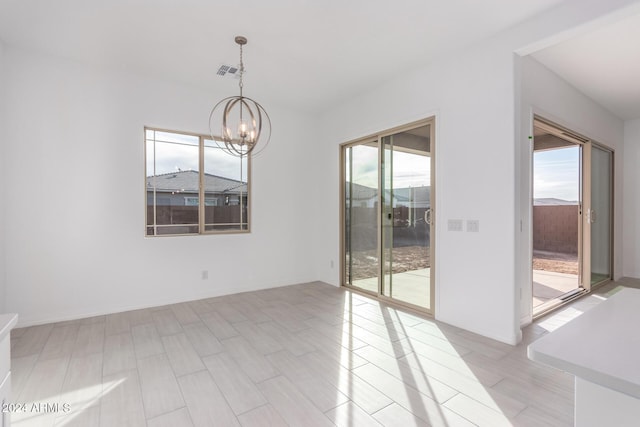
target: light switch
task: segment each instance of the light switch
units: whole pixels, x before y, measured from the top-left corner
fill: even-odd
[[[467,232],[479,232],[479,220],[467,220]]]
[[[463,229],[463,220],[459,219],[449,219],[448,222],[448,231],[462,231]]]

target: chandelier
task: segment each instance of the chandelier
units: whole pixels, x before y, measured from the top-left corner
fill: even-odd
[[[242,36],[235,36],[235,42],[239,45],[240,53],[239,78],[239,96],[231,96],[223,99],[216,104],[211,111],[209,119],[209,127],[212,138],[220,148],[229,154],[240,157],[257,154],[264,149],[270,140],[271,128],[270,118],[265,109],[256,101],[243,95],[243,79],[245,70],[243,59],[243,46],[247,44],[247,38]]]

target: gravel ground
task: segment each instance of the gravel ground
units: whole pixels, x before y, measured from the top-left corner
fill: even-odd
[[[578,274],[578,262],[577,255],[573,254],[567,254],[538,251],[534,251],[533,256],[533,269],[569,274]]]
[[[392,265],[393,269],[393,273],[398,273],[426,268],[430,267],[429,248],[420,246],[410,246],[394,248]],[[540,251],[534,251],[533,264],[533,269],[570,274],[578,274],[578,264],[577,255],[546,252]],[[377,250],[354,252],[353,267],[353,280],[377,277],[378,272],[377,255]]]
[[[429,248],[421,246],[410,246],[406,247],[393,248],[392,273],[401,273],[407,271],[411,271],[430,267],[430,263]],[[364,279],[378,276],[377,250],[370,250],[353,253],[353,275],[352,280]]]

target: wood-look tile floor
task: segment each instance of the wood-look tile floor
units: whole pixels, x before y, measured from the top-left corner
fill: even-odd
[[[27,411],[12,413],[13,427],[90,426],[305,426],[509,426],[570,426],[573,422],[573,376],[530,362],[526,356],[526,345],[604,299],[597,295],[588,296],[525,329],[523,344],[510,346],[389,306],[347,290],[317,282],[14,330],[11,335],[13,402],[27,403]]]

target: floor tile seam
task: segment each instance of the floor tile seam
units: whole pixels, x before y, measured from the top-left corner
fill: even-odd
[[[38,354],[38,360],[36,360],[36,362],[40,360],[40,356],[42,353],[42,351],[46,345],[55,326],[52,326],[56,323],[51,323],[53,324],[44,324],[47,325],[52,325],[51,329],[50,329],[46,335],[46,339],[43,339],[43,343],[41,347],[37,350],[35,350],[31,353],[23,355],[24,356],[28,356],[36,354]],[[40,326],[44,326],[42,325],[35,325],[37,326],[32,326],[32,329],[33,328]],[[24,334],[20,339],[20,341],[22,341],[24,336]]]
[[[24,379],[21,391],[20,392],[20,396],[21,396],[25,386],[28,384],[29,379],[30,379],[37,364],[41,361],[40,357],[41,353],[41,350],[40,352],[29,355],[23,356],[20,357],[27,357],[36,355],[36,359],[34,361],[26,378]],[[45,362],[45,359],[41,360]]]
[[[165,352],[164,348],[162,352],[158,352],[146,355],[145,355],[141,357],[137,355],[137,351],[134,350],[134,353],[136,353],[136,357],[135,355],[136,361],[139,361],[145,359],[149,357],[158,355],[162,354],[166,354],[166,350]]]
[[[512,416],[510,416],[489,406],[485,403],[470,395],[462,391],[458,391],[457,395],[450,398],[445,402],[442,402],[442,405],[446,406],[450,410],[465,418],[465,416],[459,413],[454,409],[449,406],[444,405],[455,397],[459,395],[462,395],[478,404],[483,406],[487,409],[499,415],[502,415],[506,418],[510,420],[514,420],[517,416],[530,406],[530,405],[523,402],[519,400],[509,396],[505,396],[517,401],[519,403],[523,404],[523,408],[514,413]],[[494,401],[495,405],[499,407],[501,405]],[[472,422],[474,421],[467,418],[467,419]]]
[[[471,419],[467,416],[460,413],[454,409],[450,407],[443,404],[442,406],[448,410],[452,412],[458,416],[470,422],[470,423],[474,425],[478,425],[478,424],[475,420]],[[511,421],[512,419],[506,416],[504,417]],[[487,409],[492,410],[491,408],[490,408],[485,405],[484,405]],[[496,411],[493,411],[497,413],[495,414],[501,414]],[[478,402],[476,402],[480,404],[482,403]]]
[[[152,417],[148,417],[146,414],[146,408],[144,411],[144,417],[146,422],[150,421],[156,418],[164,416],[183,409],[187,409],[188,412],[188,408],[183,397],[183,402],[185,402],[183,406],[173,409],[168,410],[167,412],[163,412]],[[189,414],[191,418],[191,413],[189,413]],[[144,406],[144,401],[143,404]]]
[[[366,413],[363,409],[358,406],[349,396],[343,393],[348,399],[346,402],[339,403],[332,407],[324,411],[316,406],[327,418],[329,418],[328,413],[338,408],[338,407],[346,405],[350,403],[356,406],[360,409],[364,411]]]
[[[435,396],[432,397],[424,393],[415,387],[408,384],[394,376],[392,377],[400,381],[404,384],[404,389],[408,388],[417,393],[421,396],[430,400],[437,405],[441,405],[441,401],[440,403]],[[359,375],[355,372],[352,373],[370,386],[377,390],[393,402],[397,403],[401,406],[403,405],[390,396],[386,394],[383,390],[381,390],[373,384],[372,384],[364,378]],[[451,399],[454,396],[461,393],[460,392],[450,387],[455,393],[455,394],[444,401]],[[374,363],[367,363],[377,367]],[[405,407],[405,408],[411,412],[410,409]],[[363,365],[361,366],[367,366]]]
[[[479,369],[483,370],[496,375],[502,376],[499,381],[494,384],[490,386],[479,381],[476,376],[470,376],[455,369],[443,362],[436,360],[429,356],[421,353],[417,353],[413,352],[418,356],[428,360],[432,363],[434,363],[440,366],[457,373],[472,380],[476,380],[485,387],[492,387],[501,381],[506,378],[500,373],[497,373],[490,369],[479,366],[477,364],[468,362],[462,357],[459,358],[465,365],[469,367],[469,365],[474,367],[469,369],[473,370],[473,368]],[[406,356],[397,359],[406,365],[411,366],[409,363],[403,360]]]
[[[533,406],[534,408],[540,409],[539,403],[542,403],[543,406],[547,406],[547,401],[550,399],[544,399],[540,401],[537,400],[533,402],[528,398],[526,402],[524,400],[514,396],[509,396],[513,399],[521,403],[526,406],[523,410],[527,407]],[[499,381],[496,386],[503,381],[510,379],[506,377]],[[569,404],[573,403],[573,400],[569,399],[564,403],[569,403]],[[553,393],[552,391],[548,390],[543,390],[548,393]],[[547,407],[547,409],[554,409],[551,407]],[[490,387],[493,389],[494,386]],[[564,399],[564,397],[560,396],[561,397]],[[494,390],[499,391],[500,390]]]
[[[145,416],[145,420],[147,423],[161,417],[171,414],[175,413],[184,409],[186,409],[192,426],[194,425],[193,420],[191,414],[188,409],[188,408],[185,403],[185,406],[178,408],[162,414],[156,416],[151,418],[149,418]]]
[[[66,364],[64,376],[63,380],[60,385],[59,390],[55,393],[55,397],[61,394],[68,371],[69,366],[70,362],[70,356],[67,355],[59,358],[49,359],[45,359],[41,362],[45,362],[49,360],[53,360],[57,359],[66,358]],[[39,357],[34,363],[28,378],[24,382],[20,395],[20,399],[15,399],[21,402],[26,402],[27,400],[22,398],[22,394],[24,393],[26,385],[27,385],[29,380],[33,374],[33,372],[36,366],[40,361]]]
[[[228,399],[216,381],[214,377],[205,365],[205,369],[189,374],[182,375],[181,377],[188,375],[194,375],[201,372],[206,372],[209,376],[213,384],[217,389],[219,394],[223,399],[231,413],[233,414],[236,420],[239,424],[238,416],[233,409]],[[191,412],[189,410],[188,405],[186,405],[186,399],[183,391],[180,382],[176,380],[184,402],[191,416]]]
[[[75,332],[75,337],[73,341],[73,345],[70,346],[69,357],[72,358],[73,352],[75,348],[79,338],[79,332],[80,324],[78,324],[78,327],[76,331]]]
[[[202,361],[204,368],[193,371],[188,372],[178,375],[175,371],[172,366],[171,366],[175,379],[177,380],[186,376],[196,374],[205,371],[209,373],[211,375],[210,371]],[[213,382],[214,381],[215,383],[215,378],[214,380],[212,375]]]
[[[195,324],[202,322],[203,321],[199,318],[198,320],[187,322],[179,321],[181,320],[177,319],[183,329],[186,325],[187,326]],[[175,316],[175,313],[174,314]]]
[[[142,388],[143,382],[142,377],[138,368],[136,368],[137,373],[138,377],[138,386],[140,394],[140,398],[143,409],[143,413],[146,421],[156,417],[151,418],[147,417],[147,410],[145,406],[144,399],[144,392]],[[184,405],[179,408],[174,408],[176,409],[157,415],[165,415],[172,412],[186,407],[188,411],[188,409],[185,397],[179,382],[172,368],[170,369],[173,374],[174,378],[177,387],[180,392],[180,396]],[[189,413],[190,417],[191,415],[190,411]],[[169,366],[171,367],[170,361]],[[149,357],[156,356],[153,355]]]
[[[559,392],[548,387],[544,385],[535,383],[540,380],[535,378],[530,378],[526,380],[510,374],[511,373],[506,373],[503,379],[490,388],[496,387],[500,382],[505,381],[511,381],[519,386],[524,383],[529,386],[534,386],[540,389],[545,392],[553,395],[558,398],[569,401],[573,401],[573,398],[565,395],[565,393],[574,395],[574,391],[566,391],[566,390]],[[546,379],[544,382],[548,382]]]
[[[474,350],[466,347],[463,345],[452,342],[448,339],[446,337],[442,338],[423,331],[426,334],[445,343],[449,343],[453,347],[461,347],[468,352],[462,353],[454,349],[455,354],[446,351],[434,346],[430,343],[416,337],[407,336],[405,337],[407,341],[412,348],[414,347],[412,341],[410,340],[414,340],[423,345],[425,345],[438,351],[453,355],[454,356],[459,356],[461,357],[467,354],[474,352]]]
[[[413,367],[407,363],[400,360],[401,359],[395,359],[404,365],[408,369],[413,373],[417,372],[415,371],[421,372],[427,381],[432,380],[444,385],[460,393],[467,394],[455,388],[446,383],[445,381],[433,376],[428,373],[428,370],[418,369]],[[392,372],[384,367],[379,365],[374,362],[367,359],[363,356],[359,355],[361,357],[366,360],[373,365],[384,371],[395,378],[402,381],[406,383],[403,378],[400,378]],[[476,382],[480,387],[486,388],[488,387],[478,381],[464,375],[450,368],[445,365],[439,364],[440,366],[452,371],[457,374],[472,382]],[[496,389],[495,393],[499,393]],[[410,385],[411,387],[416,388],[416,387]]]
[[[390,401],[391,402],[381,408],[378,409],[373,412],[369,413],[367,411],[363,411],[368,414],[372,417],[376,416],[374,415],[385,409],[395,404],[399,405],[395,400],[391,399],[387,396],[385,395]]]
[[[100,394],[100,399],[96,402],[94,404],[88,405],[84,405],[80,411],[77,416],[80,416],[80,414],[84,413],[84,412],[93,408],[97,408],[98,412],[98,420],[100,420],[102,408],[102,395],[103,391],[101,391]],[[58,420],[64,419],[65,417],[70,416],[75,412],[74,410],[74,412],[70,412],[62,415],[57,415],[55,418],[54,426],[57,426]]]
[[[430,398],[438,403],[444,403],[438,401],[435,396],[432,397],[425,394],[419,389],[417,384],[414,379],[414,386],[406,381],[404,377],[400,378],[393,373],[381,366],[369,360],[369,363],[378,368],[390,375],[394,378],[400,381],[407,386]],[[421,369],[417,370],[422,374],[424,381],[428,384],[430,389],[432,389],[431,382],[436,382],[450,389],[455,392],[454,396],[460,393],[460,391],[450,386],[445,382],[429,375],[428,373]],[[412,367],[407,365],[407,367],[412,373],[416,373],[416,369]],[[449,400],[452,396],[444,400]]]
[[[483,368],[474,364],[469,363],[462,358],[460,358],[469,369],[473,371],[473,368],[469,367],[470,364],[475,368],[484,370],[493,374],[501,376],[500,380],[493,384],[489,385],[484,383],[475,375],[471,376],[461,372],[453,368],[447,364],[433,359],[423,354],[419,353],[411,353],[416,355],[417,359],[416,363],[419,363],[422,367],[422,362],[418,359],[421,357],[428,360],[432,363],[437,365],[441,368],[445,369],[463,377],[466,379],[479,383],[482,387],[487,388],[492,388],[496,384],[506,378],[505,377],[486,368]],[[402,358],[396,359],[401,363],[407,366],[411,369],[416,369],[409,363],[405,360],[407,356],[403,356]]]
[[[272,405],[271,404],[268,399],[264,396],[260,390],[258,390],[258,391],[265,401],[266,403],[257,406],[250,409],[248,409],[238,414],[234,413],[236,417],[237,418],[238,418],[251,412],[260,408],[266,407],[270,405]],[[279,415],[280,415],[278,411],[274,408]]]

